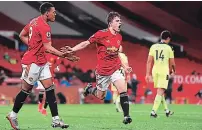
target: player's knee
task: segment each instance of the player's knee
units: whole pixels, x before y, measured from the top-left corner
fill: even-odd
[[[118,92],[119,90],[119,94],[122,93],[127,92],[127,88],[125,87],[119,87]]]
[[[157,90],[157,94],[162,96],[164,94],[165,90],[164,88],[160,88]]]
[[[45,88],[46,93],[48,91],[54,90],[55,89],[55,85],[53,84],[49,86],[50,87]]]
[[[44,79],[46,80],[42,80],[41,82],[44,87],[44,88],[48,88],[53,85],[52,79]]]
[[[29,84],[23,80],[22,83],[21,89],[27,92],[31,92],[31,91],[33,87],[34,86]]]
[[[120,80],[116,80],[114,83],[119,93],[127,92],[127,87],[125,81],[126,80],[121,79]]]
[[[119,93],[122,93],[127,92],[127,89],[123,89],[125,88],[121,89],[120,89]]]

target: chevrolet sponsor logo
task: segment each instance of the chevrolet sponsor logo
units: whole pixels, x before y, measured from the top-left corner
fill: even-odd
[[[112,47],[108,47],[107,50],[109,52],[114,52],[118,51],[118,48],[117,48],[113,46]]]

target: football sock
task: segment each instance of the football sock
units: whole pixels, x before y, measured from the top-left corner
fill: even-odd
[[[55,95],[54,86],[55,85],[51,85],[50,87],[45,89],[46,91],[46,99],[48,102],[49,106],[52,116],[53,117],[58,116],[58,111],[56,99]]]
[[[162,103],[163,105],[165,110],[168,110],[168,107],[164,96],[162,96]]]
[[[154,103],[152,110],[156,112],[157,112],[158,109],[162,100],[162,96],[157,94],[155,98]]]
[[[18,113],[22,106],[23,106],[24,102],[25,101],[27,97],[30,93],[24,90],[21,90],[16,97],[15,102],[13,108],[13,112]]]
[[[48,101],[46,100],[44,104],[44,109],[46,109],[48,105]]]
[[[93,88],[89,88],[88,90],[90,94],[96,95],[97,92],[97,88],[95,87],[91,87]]]
[[[39,96],[38,99],[39,97],[39,102],[42,103],[43,99],[44,92],[42,91],[39,92]]]
[[[106,93],[104,91],[101,97],[103,98],[99,98],[97,95],[97,87],[92,87],[94,88],[90,88],[89,87],[88,92],[96,97],[101,100],[103,100],[105,97]]]
[[[55,116],[51,118],[54,120],[59,120],[60,119],[59,116]]]
[[[120,100],[121,106],[124,114],[124,118],[126,116],[129,116],[129,103],[128,96],[126,92],[122,92],[121,94],[120,92]]]
[[[97,97],[97,88],[95,87],[91,88],[88,89],[90,90],[88,90],[90,94],[95,95],[93,96]]]

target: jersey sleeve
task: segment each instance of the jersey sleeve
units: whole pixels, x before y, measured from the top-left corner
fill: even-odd
[[[47,43],[51,42],[51,31],[50,27],[45,27],[47,28],[44,28],[40,30],[42,41],[42,43]]]
[[[170,46],[169,48],[169,58],[174,58],[174,52],[172,48]]]
[[[154,46],[151,46],[149,52],[149,56],[153,56],[153,58],[155,54],[154,51]]]
[[[101,31],[98,31],[87,40],[91,43],[100,43],[101,38],[102,40],[103,34]]]

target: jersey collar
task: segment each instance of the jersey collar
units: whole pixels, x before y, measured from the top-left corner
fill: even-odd
[[[43,23],[49,26],[48,22],[47,22],[44,20],[42,15],[40,15],[39,18]]]
[[[112,33],[108,27],[107,29],[108,31],[111,35],[116,36],[118,34],[116,33],[117,34],[112,34]]]
[[[164,42],[158,42],[161,44],[167,44]]]

